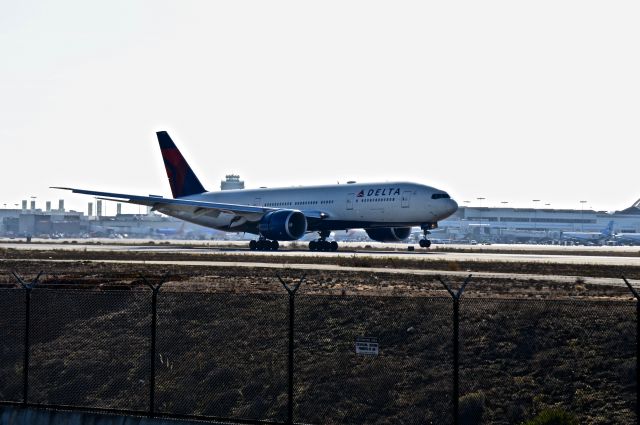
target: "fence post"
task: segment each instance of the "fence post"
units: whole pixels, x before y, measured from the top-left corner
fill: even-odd
[[[23,405],[27,406],[28,400],[28,393],[29,389],[28,385],[29,365],[30,339],[30,320],[31,308],[30,304],[31,292],[38,282],[39,278],[44,273],[41,271],[34,280],[27,284],[14,270],[12,274],[25,291],[25,312],[26,310],[25,319],[24,351],[23,368]]]
[[[145,277],[141,276],[142,281],[152,290],[152,314],[151,337],[151,345],[150,349],[151,353],[150,376],[150,390],[149,409],[148,413],[149,417],[154,417],[155,413],[155,386],[156,364],[155,360],[156,356],[156,338],[157,316],[157,297],[162,285],[167,281],[168,273],[161,278],[160,282],[155,285],[147,281]]]
[[[452,410],[454,422],[455,425],[459,425],[459,302],[465,288],[473,275],[469,275],[457,292],[454,292],[448,284],[439,276],[436,277],[449,293],[452,297],[453,301],[453,381],[453,397]]]
[[[287,424],[293,424],[293,398],[294,376],[294,329],[295,307],[295,294],[306,277],[306,274],[301,277],[298,283],[291,287],[292,286],[287,285],[279,275],[276,275],[280,282],[288,293],[289,297],[289,330],[288,353],[288,391],[287,414]]]
[[[623,275],[622,278],[625,283],[631,291],[636,300],[636,423],[640,425],[640,356],[640,295],[638,292],[629,282]]]

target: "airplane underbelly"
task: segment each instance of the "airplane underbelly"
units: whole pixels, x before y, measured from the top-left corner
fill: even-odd
[[[377,209],[361,210],[359,211],[356,219],[364,222],[381,223],[387,222],[392,223],[412,223],[416,225],[429,222],[437,222],[437,215],[430,211],[410,209],[390,208],[384,208],[382,209]]]
[[[232,214],[222,213],[214,216],[207,214],[202,214],[200,215],[185,211],[166,210],[164,211],[160,211],[166,214],[192,223],[221,230],[229,230],[233,231],[235,227],[240,227],[246,223],[246,218],[236,216]],[[238,231],[242,231],[239,228]]]

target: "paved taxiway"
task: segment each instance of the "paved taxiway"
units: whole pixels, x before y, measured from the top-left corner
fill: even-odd
[[[341,250],[337,252],[311,252],[305,249],[286,249],[289,244],[283,243],[284,250],[277,251],[251,251],[246,248],[246,242],[210,241],[204,242],[184,241],[165,246],[161,240],[151,244],[147,241],[134,241],[126,240],[128,243],[106,239],[84,242],[78,239],[75,243],[60,241],[40,241],[36,243],[17,243],[9,241],[0,241],[0,249],[37,250],[80,250],[90,252],[141,252],[199,254],[224,254],[230,256],[269,256],[286,259],[287,256],[304,257],[319,257],[365,257],[449,261],[460,262],[465,261],[531,263],[608,265],[613,266],[640,266],[639,247],[563,247],[559,246],[521,245],[462,246],[446,245],[451,248],[462,248],[470,252],[447,252],[436,250],[426,250],[418,247],[413,251],[407,251],[408,244],[367,244],[377,249],[386,248],[385,250],[362,250],[363,243],[341,243]],[[579,250],[583,252],[587,251],[590,255],[579,255]],[[488,249],[495,252],[481,252]],[[552,250],[553,254],[543,253]]]

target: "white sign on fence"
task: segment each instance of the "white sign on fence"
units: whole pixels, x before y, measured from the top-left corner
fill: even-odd
[[[356,337],[355,345],[356,349],[356,354],[360,355],[375,356],[379,355],[379,348],[378,339],[373,337]]]

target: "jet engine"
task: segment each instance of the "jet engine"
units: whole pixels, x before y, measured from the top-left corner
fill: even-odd
[[[381,228],[365,229],[368,236],[372,239],[379,242],[398,242],[406,239],[410,236],[411,232],[411,227],[397,227],[395,228]]]
[[[307,227],[307,222],[306,218],[302,212],[295,210],[280,210],[267,213],[263,216],[258,225],[258,229],[261,235],[268,239],[274,240],[287,241],[300,239],[306,233]]]

